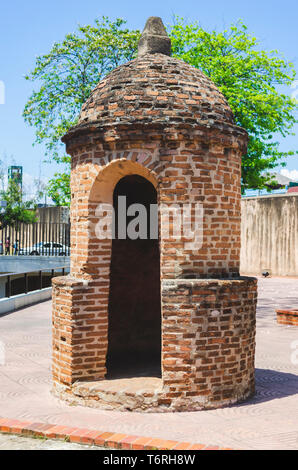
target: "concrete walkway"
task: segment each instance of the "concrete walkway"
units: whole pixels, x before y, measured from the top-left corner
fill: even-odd
[[[242,404],[223,409],[208,411],[168,414],[122,413],[70,406],[58,400],[51,395],[51,302],[46,302],[0,317],[0,340],[4,345],[6,357],[4,364],[0,366],[0,416],[27,421],[48,423],[149,437],[203,443],[238,449],[298,449],[298,352],[295,355],[294,342],[298,351],[298,328],[276,325],[275,308],[298,307],[298,279],[273,279],[260,279],[257,330],[257,351],[256,366],[257,392],[254,398]]]

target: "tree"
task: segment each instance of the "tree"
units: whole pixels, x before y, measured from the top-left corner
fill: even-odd
[[[65,172],[66,173],[56,173],[49,183],[48,188],[48,193],[49,195],[57,206],[65,206],[69,205],[71,196],[70,185],[70,174]]]
[[[225,96],[234,112],[236,123],[246,129],[249,135],[248,153],[243,158],[242,178],[243,188],[265,188],[268,181],[268,170],[275,168],[286,157],[294,154],[294,151],[283,152],[279,150],[279,144],[274,138],[274,133],[279,133],[284,137],[290,134],[296,121],[295,112],[298,108],[297,103],[288,96],[279,91],[278,85],[291,85],[296,76],[293,65],[280,57],[277,51],[267,52],[260,50],[258,40],[249,34],[245,25],[240,22],[221,32],[203,30],[197,23],[187,24],[180,18],[176,18],[175,24],[168,29],[172,42],[173,55],[201,69],[217,86]],[[42,83],[39,90],[31,95],[24,109],[24,118],[28,123],[36,128],[36,142],[46,144],[48,155],[67,166],[67,171],[57,175],[50,181],[49,190],[57,203],[69,203],[70,193],[66,186],[69,184],[69,157],[62,154],[59,145],[62,136],[70,127],[76,123],[80,108],[100,79],[115,67],[135,57],[140,32],[123,29],[125,22],[119,18],[113,23],[105,17],[101,20],[95,20],[95,26],[78,26],[78,33],[68,34],[62,43],[55,43],[49,54],[37,58],[35,68],[26,78],[33,81],[38,80]]]
[[[95,19],[95,26],[78,26],[77,32],[66,35],[65,39],[60,43],[55,43],[48,54],[37,57],[34,70],[24,77],[28,80],[39,82],[39,91],[34,91],[25,106],[23,114],[25,121],[36,129],[36,143],[45,143],[47,156],[62,164],[67,168],[66,172],[58,173],[49,182],[49,194],[54,197],[56,203],[69,203],[70,192],[64,186],[69,183],[69,157],[61,152],[60,140],[70,127],[76,124],[80,109],[89,96],[92,90],[105,75],[117,66],[134,58],[140,35],[138,31],[133,31],[123,28],[125,21],[118,19],[111,21],[104,16],[101,20]]]
[[[111,22],[105,17],[100,21],[95,19],[95,26],[78,26],[78,33],[67,34],[62,43],[55,43],[49,53],[36,59],[36,65],[33,71],[24,77],[28,80],[39,81],[41,85],[38,91],[34,91],[25,106],[23,114],[25,121],[36,128],[36,143],[45,143],[48,154],[59,162],[66,163],[65,156],[60,157],[57,147],[60,143],[61,138],[71,126],[76,124],[79,112],[82,105],[88,98],[92,90],[106,74],[119,65],[134,58],[139,36],[139,32],[121,28],[126,23],[121,19]]]
[[[15,226],[19,223],[27,223],[25,224],[33,223],[37,221],[35,209],[37,208],[33,201],[23,201],[22,192],[20,185],[12,179],[8,181],[8,185],[6,190],[0,190],[0,196],[1,200],[6,202],[6,208],[0,214],[0,230],[8,226]]]
[[[267,183],[272,180],[267,171],[274,168],[280,164],[285,165],[281,160],[297,152],[291,151],[285,152],[279,151],[279,142],[274,139],[274,134],[279,133],[284,137],[290,134],[294,124],[298,122],[294,113],[298,110],[297,103],[288,96],[279,91],[278,86],[282,85],[291,86],[296,75],[294,66],[280,57],[277,51],[266,52],[260,49],[258,40],[247,32],[247,28],[241,21],[222,32],[206,32],[197,23],[186,25],[183,20],[178,18],[175,25],[171,29],[170,34],[172,41],[173,54],[177,57],[202,70],[216,85],[226,98],[234,113],[236,124],[246,129],[249,135],[248,150],[242,161],[242,176],[243,188],[263,189],[267,187]]]

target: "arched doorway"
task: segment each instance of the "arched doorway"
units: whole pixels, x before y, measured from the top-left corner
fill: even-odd
[[[145,376],[161,376],[161,312],[160,289],[160,259],[158,233],[152,240],[152,216],[150,220],[150,206],[154,208],[153,213],[157,217],[157,192],[153,185],[146,179],[138,175],[129,175],[121,179],[115,187],[113,200],[116,224],[115,236],[112,243],[112,251],[110,277],[109,315],[107,366],[107,378],[115,378]],[[146,240],[143,231],[139,238],[133,239],[127,237],[123,240],[123,223],[121,229],[118,223],[120,210],[123,219],[123,196],[125,196],[126,209],[135,204],[142,204],[146,209],[148,215],[147,220]],[[126,217],[124,230],[126,230],[135,217]],[[141,231],[138,224],[135,231]]]

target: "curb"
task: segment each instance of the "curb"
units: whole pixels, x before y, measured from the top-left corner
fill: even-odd
[[[42,437],[46,439],[58,439],[70,442],[105,447],[110,449],[135,450],[227,450],[233,450],[226,448],[226,449],[215,446],[185,442],[181,442],[149,437],[132,436],[125,434],[99,431],[66,426],[41,423],[34,423],[26,421],[13,420],[0,417],[0,433],[24,435],[25,436]]]

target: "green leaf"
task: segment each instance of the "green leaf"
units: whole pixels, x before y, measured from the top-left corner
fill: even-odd
[[[290,87],[296,75],[293,65],[287,61],[276,51],[264,51],[256,37],[248,32],[247,26],[240,21],[221,31],[206,31],[196,23],[186,23],[182,18],[176,17],[173,25],[168,28],[174,56],[202,70],[216,85],[226,98],[234,114],[236,124],[246,129],[249,135],[248,150],[242,161],[242,180],[243,188],[266,188],[268,183],[268,171],[283,163],[286,158],[297,154],[297,149],[290,149],[286,152],[280,151],[278,141],[272,137],[278,133],[285,138],[292,134],[293,126],[298,122],[296,116],[298,105],[297,101],[279,91],[281,85]],[[105,17],[95,20],[94,25],[78,26],[77,31],[66,35],[62,42],[56,42],[48,54],[36,58],[35,68],[25,78],[37,84],[37,88],[28,99],[23,114],[25,121],[36,129],[36,143],[45,143],[47,157],[67,166],[67,171],[52,178],[49,187],[49,194],[57,204],[69,204],[70,199],[69,182],[69,158],[64,153],[61,138],[71,126],[75,125],[82,105],[88,98],[92,90],[102,78],[114,68],[136,57],[137,45],[140,35],[139,31],[125,28],[126,21],[119,19],[112,21]]]

